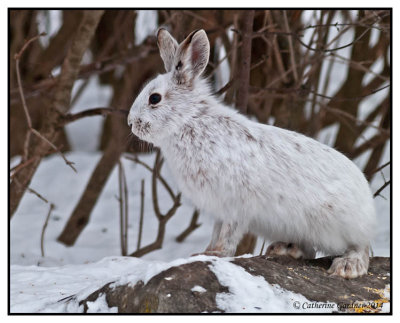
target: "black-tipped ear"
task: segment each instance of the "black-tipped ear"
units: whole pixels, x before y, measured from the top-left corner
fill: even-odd
[[[175,58],[174,62],[175,68],[180,74],[186,74],[180,76],[179,79],[188,80],[192,80],[196,77],[200,76],[203,72],[208,64],[210,52],[210,47],[208,38],[204,30],[200,29],[192,32],[179,46],[176,52]]]
[[[160,55],[164,63],[165,68],[167,72],[171,71],[172,70],[175,54],[178,47],[178,43],[177,42],[170,34],[167,30],[163,28],[159,28],[156,33],[157,39],[157,43],[160,51]]]

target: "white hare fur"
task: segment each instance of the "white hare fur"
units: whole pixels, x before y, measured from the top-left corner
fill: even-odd
[[[208,62],[209,54],[209,43],[205,32],[201,30],[193,32],[179,45],[165,29],[160,29],[157,34],[158,44],[167,73],[159,76],[146,85],[133,104],[128,117],[128,124],[132,126],[132,132],[140,138],[160,148],[181,191],[198,208],[215,216],[216,222],[211,243],[206,253],[232,257],[243,233],[251,232],[273,241],[281,241],[269,248],[268,254],[293,254],[290,249],[296,248],[296,256],[313,258],[317,250],[329,255],[343,255],[333,260],[329,273],[352,279],[367,273],[369,262],[369,247],[375,227],[375,213],[372,195],[364,175],[348,158],[334,149],[296,132],[254,122],[226,106],[213,96],[205,80],[200,77]],[[161,95],[161,100],[154,104],[148,100],[153,93]]]

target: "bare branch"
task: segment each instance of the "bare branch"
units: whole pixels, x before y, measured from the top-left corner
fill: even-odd
[[[391,180],[387,181],[374,193],[374,198],[378,196],[384,197],[381,195],[380,194],[387,186],[391,184]]]
[[[263,254],[263,252],[265,244],[265,238],[263,241],[263,244],[262,244],[259,256],[262,256]]]
[[[199,215],[199,211],[196,209],[195,209],[192,215],[192,217],[189,225],[182,233],[177,236],[175,240],[178,242],[182,242],[195,230],[202,225],[198,223],[197,222]]]
[[[377,134],[359,146],[353,149],[353,150],[350,154],[350,158],[353,159],[359,156],[363,153],[369,149],[378,147],[379,146],[383,144],[390,136],[387,135]]]
[[[391,161],[390,161],[386,163],[375,169],[376,170],[371,171],[371,174],[375,174],[376,172],[380,171],[391,164]]]
[[[51,203],[50,206],[48,213],[46,217],[45,222],[42,228],[41,237],[41,256],[43,257],[45,256],[44,249],[44,239],[45,231],[47,227],[48,223],[51,213],[55,207],[53,203]]]
[[[69,161],[61,151],[60,149],[59,149],[52,143],[46,138],[42,135],[36,130],[32,128],[31,127],[31,132],[41,139],[47,143],[55,150],[60,153],[61,156],[64,160],[67,165],[72,168],[72,170],[76,173],[78,172],[74,166],[74,162]]]
[[[123,117],[127,117],[129,112],[128,110],[120,109],[116,109],[112,107],[97,107],[99,108],[94,108],[86,110],[73,114],[68,114],[64,116],[63,116],[61,125],[60,126],[73,122],[82,118],[93,116],[98,116],[100,115],[105,116],[111,114],[117,114],[122,116]]]
[[[311,89],[305,87],[295,88],[276,88],[268,87],[262,88],[254,87],[250,87],[251,90],[262,91],[274,91],[283,93],[287,93],[294,92],[300,94],[300,96],[302,96],[307,93],[311,93],[319,97],[326,98],[324,99],[328,99],[331,101],[339,101],[337,102],[346,101],[358,101],[383,90],[390,87],[391,85],[389,84],[387,85],[382,87],[373,91],[372,91],[367,94],[359,96],[351,97],[339,97],[333,96],[335,97],[328,96],[317,92]]]
[[[120,234],[121,252],[122,256],[127,256],[127,248],[128,244],[127,240],[128,222],[128,196],[126,180],[125,172],[121,161],[119,159],[118,163],[118,167],[119,189],[119,194],[120,218]]]
[[[172,200],[174,200],[176,197],[172,189],[167,182],[160,173],[157,174],[158,178],[161,182],[169,194]],[[140,160],[135,156],[133,157],[129,156],[125,156],[125,158],[135,162],[141,165],[151,172],[153,172],[153,168],[152,168],[148,165],[142,161]]]
[[[29,192],[35,195],[40,199],[46,203],[48,203],[50,202],[35,190],[29,187],[27,188],[28,192]]]
[[[70,93],[78,72],[80,63],[84,52],[88,47],[103,12],[104,11],[88,10],[85,13],[74,36],[64,61],[59,80],[52,102],[47,102],[46,109],[47,114],[41,128],[40,132],[44,132],[44,137],[50,141],[56,139],[59,133],[57,126],[60,116],[60,112],[64,113],[69,110],[70,98]],[[30,156],[26,156],[27,159],[33,156],[40,157],[27,166],[20,172],[16,175],[10,185],[10,215],[13,216],[41,161],[43,156],[48,152],[47,142],[43,140],[39,140],[34,142],[29,148],[29,152]],[[18,89],[22,89],[21,82]],[[17,179],[20,185],[15,184]]]
[[[367,28],[363,33],[351,42],[345,45],[335,48],[331,49],[317,48],[313,48],[305,43],[298,37],[296,35],[295,39],[303,46],[312,51],[319,52],[332,52],[336,51],[349,47],[353,45],[361,39],[368,31],[369,33],[370,28]]]
[[[163,162],[160,151],[158,151],[156,155],[155,161],[152,170],[152,196],[153,206],[154,212],[159,222],[158,233],[155,241],[144,247],[140,248],[131,254],[129,256],[139,257],[150,252],[161,248],[165,234],[165,228],[166,224],[171,217],[175,214],[180,205],[181,193],[177,194],[173,199],[173,205],[165,215],[161,213],[158,202],[157,185],[157,178],[159,178],[160,169]]]
[[[161,158],[160,151],[158,151],[155,158],[154,165],[152,171],[152,194],[153,208],[156,216],[160,221],[163,217],[163,216],[160,210],[158,202],[157,182],[157,178],[160,172],[160,168],[163,161],[159,158]]]
[[[140,195],[141,197],[140,212],[139,229],[137,245],[137,250],[139,250],[141,245],[142,236],[143,228],[144,210],[144,206],[145,198],[144,200],[145,194],[145,182],[143,178],[141,181],[141,191]]]
[[[102,15],[104,14],[104,10],[85,10],[84,13],[82,22],[74,40],[69,48],[65,59],[62,65],[60,77],[57,86],[53,102],[54,107],[60,112],[64,113],[68,111],[70,106],[72,87],[79,73],[80,63],[84,53],[88,47],[94,33]]]
[[[34,134],[39,138],[47,143],[54,149],[59,152],[62,157],[68,166],[69,166],[76,172],[77,172],[73,165],[74,163],[69,161],[61,151],[53,144],[39,132],[32,127],[32,123],[27,105],[25,100],[20,73],[19,62],[22,54],[29,44],[40,37],[44,35],[43,33],[36,36],[31,39],[27,42],[25,44],[18,54],[15,55],[16,63],[16,70],[18,87],[20,94],[23,107],[28,126],[28,132],[32,132]],[[30,138],[30,134],[27,134],[24,146],[24,159],[26,159],[28,155],[28,149]]]
[[[30,44],[39,38],[47,35],[45,32],[43,32],[39,34],[26,41],[25,43],[19,52],[14,55],[14,59],[18,61],[22,55],[22,54]]]
[[[247,11],[243,11],[242,18],[242,37],[241,58],[241,63],[238,76],[240,81],[237,97],[236,106],[240,112],[246,113],[248,100],[250,79],[251,56],[252,36],[253,30],[254,10]]]
[[[147,45],[139,48],[132,53],[125,53],[120,56],[111,58],[107,58],[88,64],[80,66],[78,76],[77,74],[77,79],[86,79],[92,76],[96,75],[100,75],[114,70],[122,65],[126,65],[140,60],[148,56],[155,51],[155,45]],[[58,85],[59,80],[60,82],[60,77],[54,77],[56,78],[46,79],[32,85],[28,88],[29,92],[24,96],[27,98],[33,97],[38,95],[44,91],[47,91]],[[12,96],[18,93],[18,89],[12,89],[9,94]],[[16,101],[12,98],[10,101],[11,105]]]
[[[294,79],[297,85],[299,77],[298,76],[294,54],[294,50],[292,37],[288,36],[289,47],[290,57],[293,73]],[[283,13],[284,20],[286,32],[287,31],[289,34],[290,30],[286,10],[284,10]]]
[[[323,109],[327,111],[336,115],[340,115],[345,117],[350,120],[355,121],[353,122],[357,125],[364,125],[373,128],[377,130],[388,137],[390,136],[390,131],[384,128],[377,126],[371,122],[359,119],[355,117],[351,114],[339,109],[330,107],[322,103],[318,102],[315,103],[318,105]]]

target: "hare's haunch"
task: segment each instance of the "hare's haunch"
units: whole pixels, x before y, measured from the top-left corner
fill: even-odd
[[[160,29],[157,34],[158,45],[167,73],[159,76],[146,85],[135,101],[129,113],[128,122],[134,134],[160,148],[182,193],[192,201],[195,206],[215,216],[216,221],[211,242],[205,253],[232,257],[243,233],[251,232],[273,241],[281,241],[270,247],[270,253],[314,257],[316,250],[326,254],[343,256],[335,259],[329,272],[347,278],[353,278],[367,273],[369,263],[368,252],[375,225],[375,214],[373,200],[368,183],[360,170],[344,155],[331,148],[301,134],[252,121],[223,104],[212,95],[206,81],[200,77],[208,63],[209,53],[209,42],[204,30],[194,31],[180,44],[164,29]]]

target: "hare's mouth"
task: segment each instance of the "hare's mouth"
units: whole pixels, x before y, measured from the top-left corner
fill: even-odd
[[[141,139],[145,139],[149,134],[151,129],[151,125],[149,122],[145,122],[141,119],[140,118],[136,118],[133,123],[132,126],[132,132],[136,135]]]

